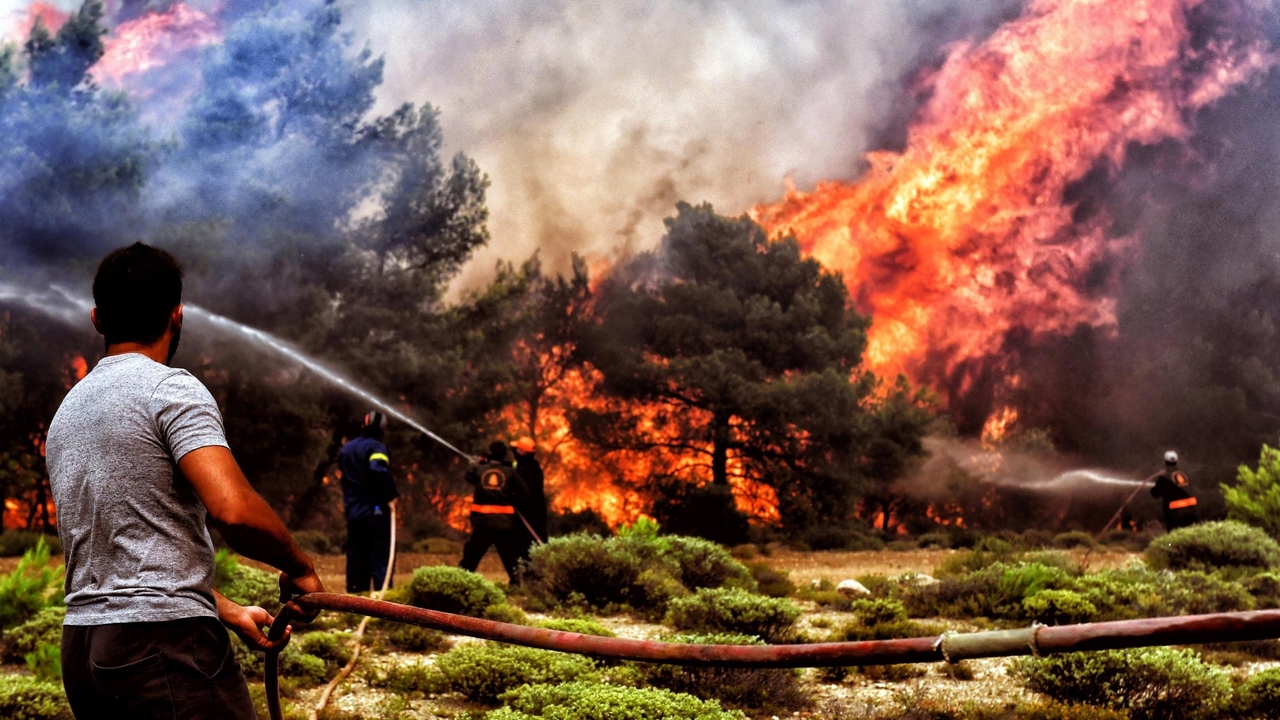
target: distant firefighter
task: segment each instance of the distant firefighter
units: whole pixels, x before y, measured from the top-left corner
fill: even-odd
[[[357,593],[380,589],[386,577],[390,549],[391,527],[390,507],[399,496],[390,472],[387,449],[382,440],[387,424],[386,414],[373,410],[364,416],[361,436],[347,443],[340,451],[339,462],[348,533],[346,575],[347,593]]]
[[[548,536],[547,525],[548,509],[544,486],[544,472],[536,456],[536,445],[533,439],[527,436],[519,439],[512,447],[515,459],[513,466],[528,488],[529,496],[519,509],[537,537],[530,537],[526,550],[535,542],[545,542]]]
[[[495,545],[512,584],[519,584],[519,563],[527,543],[528,531],[516,516],[516,506],[523,506],[529,496],[528,488],[507,457],[508,449],[505,443],[496,441],[490,445],[487,455],[468,469],[465,480],[475,488],[470,517],[472,533],[464,547],[460,567],[474,572],[489,548]]]
[[[1197,519],[1197,500],[1192,493],[1187,476],[1177,469],[1178,458],[1177,453],[1171,450],[1165,453],[1165,471],[1158,476],[1150,492],[1152,496],[1162,500],[1166,529],[1171,530],[1193,524]]]

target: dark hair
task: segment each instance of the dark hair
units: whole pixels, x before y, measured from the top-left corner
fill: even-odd
[[[108,345],[127,342],[152,343],[159,339],[167,329],[172,311],[181,303],[183,272],[177,260],[166,251],[137,242],[132,245],[115,250],[105,257],[99,266],[93,284],[93,295],[97,311],[98,326]]]
[[[500,441],[495,441],[490,444],[488,457],[494,460],[501,461],[505,459],[507,455],[508,449],[507,445]]]

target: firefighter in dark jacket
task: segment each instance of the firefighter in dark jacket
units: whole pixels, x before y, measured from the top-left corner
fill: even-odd
[[[340,451],[339,462],[348,534],[346,549],[346,584],[348,593],[360,593],[380,589],[386,577],[391,535],[391,505],[397,500],[398,492],[390,473],[387,449],[381,440],[387,426],[387,416],[374,410],[364,417],[361,436],[347,443]]]
[[[515,459],[513,466],[528,488],[529,494],[525,502],[519,509],[536,535],[536,539],[531,535],[525,547],[525,557],[534,543],[546,541],[548,537],[547,524],[548,511],[544,485],[544,474],[536,455],[536,445],[533,439],[527,436],[519,439],[512,448]]]
[[[471,466],[464,479],[475,488],[470,517],[472,532],[464,547],[460,567],[474,572],[490,546],[496,546],[502,562],[512,584],[519,584],[519,564],[528,532],[516,515],[516,507],[525,503],[529,493],[526,485],[507,458],[508,449],[504,442],[495,442],[490,445],[488,454],[477,464]]]
[[[1187,476],[1177,469],[1178,457],[1176,452],[1169,451],[1165,453],[1165,471],[1156,478],[1155,483],[1150,492],[1152,496],[1162,501],[1166,529],[1170,531],[1193,524],[1197,521],[1197,500],[1191,492]]]

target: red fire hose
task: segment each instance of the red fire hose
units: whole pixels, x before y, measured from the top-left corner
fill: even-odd
[[[733,645],[701,645],[600,637],[485,620],[343,594],[315,593],[297,597],[282,608],[268,636],[274,647],[267,653],[265,667],[266,696],[272,720],[282,720],[279,698],[278,658],[284,629],[296,617],[323,610],[347,612],[463,635],[537,648],[574,653],[596,658],[700,666],[783,668],[878,665],[932,662],[955,662],[968,659],[1156,646],[1280,638],[1280,610],[1227,613],[1057,626],[1035,625],[1029,628],[880,641],[753,646]]]

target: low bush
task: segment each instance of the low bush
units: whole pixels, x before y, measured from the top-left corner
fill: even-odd
[[[0,531],[0,557],[16,557],[21,556],[34,549],[42,542],[48,547],[51,555],[62,555],[62,550],[59,537],[55,534],[44,534],[32,531],[14,531],[8,532]]]
[[[59,684],[27,676],[5,674],[0,676],[0,716],[9,720],[75,720],[62,688]]]
[[[333,555],[342,553],[346,542],[345,533],[335,534],[318,530],[301,530],[293,533],[294,541],[305,551],[311,555]]]
[[[1120,711],[1127,711],[1131,720],[1166,720],[1170,718],[1211,718],[1226,705],[1231,696],[1231,685],[1228,675],[1220,669],[1206,663],[1193,651],[1169,648],[1151,648],[1140,650],[1074,653],[1021,661],[1015,666],[1029,688],[1062,702],[1081,702]]]
[[[998,563],[1008,563],[1013,561],[1017,554],[1016,549],[1009,543],[996,537],[989,537],[979,540],[969,551],[948,556],[934,572],[939,577],[956,577],[980,571]]]
[[[215,588],[230,600],[241,605],[263,607],[274,615],[281,606],[279,599],[279,579],[276,574],[241,564],[237,555],[225,549],[220,549],[215,556]]]
[[[1034,549],[1050,547],[1055,545],[1055,541],[1056,535],[1049,531],[1036,528],[1032,528],[1022,532],[1017,542],[1025,548]]]
[[[802,548],[816,551],[831,550],[883,550],[886,546],[884,541],[869,531],[859,527],[824,524],[810,527],[797,536],[797,541]]]
[[[344,632],[309,632],[293,638],[291,642],[299,653],[312,655],[321,659],[331,666],[340,668],[350,661],[352,654],[352,635]]]
[[[488,606],[482,614],[483,618],[490,620],[512,624],[523,625],[529,624],[529,619],[525,612],[519,608],[506,603],[502,603]]]
[[[23,657],[24,663],[30,672],[39,679],[52,682],[60,682],[62,678],[61,646],[50,643],[42,643],[33,651],[26,653]]]
[[[713,698],[731,707],[763,711],[779,711],[793,709],[807,704],[807,698],[800,688],[795,671],[783,669],[703,667],[694,668],[671,665],[636,664],[647,684],[703,698]],[[720,633],[701,635],[678,635],[668,639],[669,642],[700,644],[748,645],[763,644],[758,638],[740,634]]]
[[[444,692],[448,690],[448,683],[441,671],[433,665],[424,662],[410,661],[411,662],[392,663],[371,667],[363,672],[363,677],[370,686],[401,694],[414,692],[431,693]]]
[[[392,648],[400,651],[419,653],[444,650],[450,648],[450,642],[445,634],[435,630],[409,625],[396,623],[382,635],[384,642]]]
[[[1125,713],[1086,705],[1070,705],[1051,700],[1009,705],[1005,703],[986,705],[969,702],[962,705],[935,700],[926,696],[903,695],[898,697],[899,707],[886,707],[881,711],[865,716],[858,716],[864,720],[1129,720]]]
[[[1276,713],[1280,711],[1280,667],[1273,667],[1254,674],[1237,688],[1237,695],[1233,703],[1232,715],[1243,720],[1267,720],[1276,717]]]
[[[1147,563],[1156,569],[1187,570],[1210,570],[1233,567],[1245,567],[1265,569],[1280,566],[1280,544],[1261,529],[1233,521],[1219,521],[1203,523],[1175,530],[1152,541],[1146,551]]]
[[[943,532],[933,532],[920,535],[917,539],[917,544],[920,549],[949,549],[952,545],[952,540],[950,534]]]
[[[550,619],[536,622],[535,626],[546,629],[602,637],[617,637],[614,633],[602,625],[592,620],[582,619]]]
[[[908,616],[906,609],[901,602],[897,600],[880,598],[874,599],[861,598],[853,601],[850,606],[850,610],[858,621],[864,625],[871,626],[902,621],[906,620]]]
[[[63,596],[63,568],[50,565],[51,550],[41,537],[34,547],[25,551],[17,566],[12,572],[0,577],[0,630],[6,630],[25,622],[47,607],[61,605]]]
[[[685,588],[692,590],[703,588],[736,587],[756,591],[756,581],[748,567],[733,558],[725,548],[718,544],[701,538],[677,536],[659,537],[656,541],[663,546],[666,553],[678,567],[678,579]]]
[[[746,720],[741,711],[725,710],[716,700],[702,700],[690,695],[657,688],[640,688],[585,682],[572,682],[558,685],[542,684],[522,687],[505,694],[501,700],[508,706],[487,713],[484,720],[531,720],[537,718],[552,720],[689,720]]]
[[[1093,536],[1086,532],[1077,530],[1060,533],[1052,537],[1052,545],[1057,548],[1063,549],[1082,548],[1090,548],[1095,546],[1096,542]]]
[[[454,567],[441,566],[419,567],[414,573],[408,587],[408,600],[413,606],[481,618],[489,606],[505,604],[506,594],[494,583],[473,572]]]
[[[654,611],[664,606],[670,597],[682,590],[674,579],[675,567],[668,567],[654,572],[655,559],[641,556],[634,551],[640,544],[622,539],[585,535],[572,535],[555,538],[532,549],[523,580],[531,598],[548,607],[577,606],[608,612],[625,608]]]
[[[495,643],[467,643],[437,657],[436,666],[441,673],[447,688],[478,702],[493,704],[502,693],[525,684],[540,683],[566,683],[583,677],[595,670],[595,663],[590,659],[576,655]]]
[[[286,681],[304,687],[313,686],[324,682],[336,672],[336,666],[319,657],[301,651],[292,640],[280,654],[280,672],[282,683]],[[265,663],[263,653],[251,650],[233,633],[231,637],[232,648],[235,658],[243,673],[248,678],[259,679],[263,677]]]
[[[1096,616],[1098,612],[1095,606],[1078,593],[1070,590],[1044,590],[1023,599],[1023,605],[1027,615],[1038,622],[1049,625],[1057,625],[1087,622]]]
[[[1254,598],[1255,609],[1273,609],[1280,608],[1280,573],[1266,572],[1243,578],[1239,583]]]
[[[781,642],[790,638],[800,612],[789,600],[756,595],[740,589],[704,589],[693,595],[672,600],[664,621],[678,629],[701,633],[729,632],[757,636],[769,642]]]
[[[43,609],[30,619],[0,635],[0,662],[17,663],[22,661],[26,654],[31,653],[44,644],[60,646],[62,633],[62,624],[65,617],[65,607],[57,606]]]

